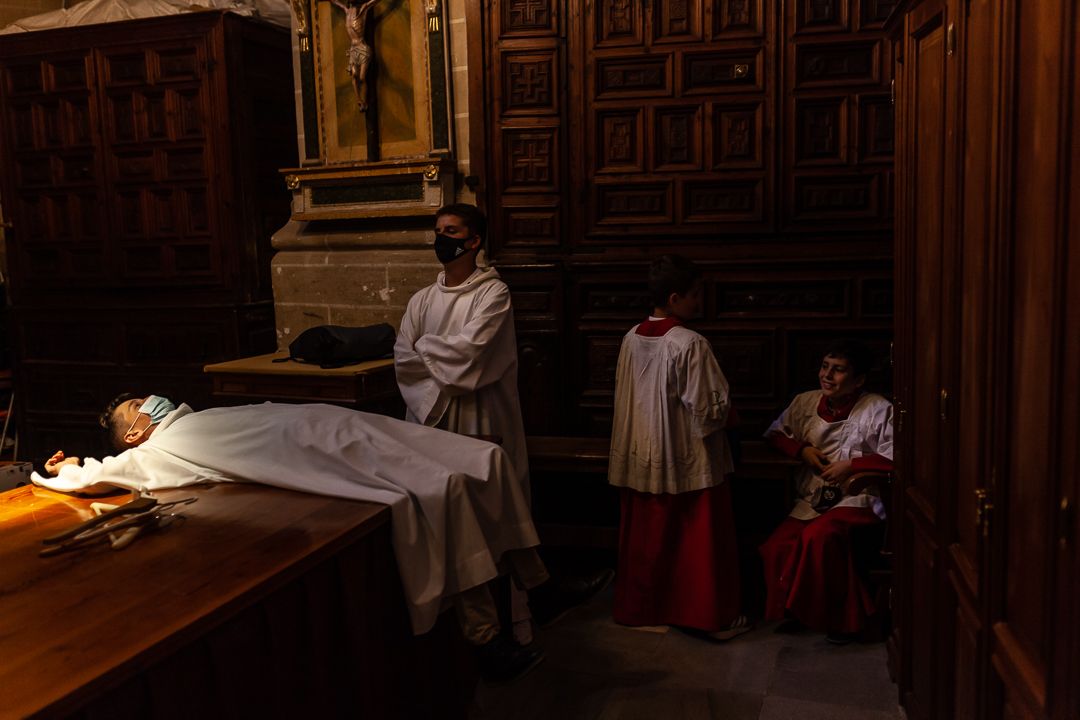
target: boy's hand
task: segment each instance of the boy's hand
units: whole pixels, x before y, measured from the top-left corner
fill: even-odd
[[[852,464],[850,460],[841,460],[830,464],[820,472],[821,477],[827,482],[831,484],[840,484],[853,474]]]
[[[62,450],[57,450],[45,464],[45,469],[50,475],[55,476],[59,473],[60,467],[71,464],[78,465],[81,460],[77,457],[73,457],[67,458]]]
[[[802,461],[814,468],[820,475],[829,464],[829,461],[826,455],[820,450],[813,446],[809,445],[801,449],[800,456]]]

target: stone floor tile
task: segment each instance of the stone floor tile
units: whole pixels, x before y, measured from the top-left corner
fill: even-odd
[[[902,716],[898,708],[888,711],[879,711],[856,707],[774,696],[767,696],[762,704],[759,720],[902,720]]]
[[[766,692],[780,652],[784,647],[784,639],[767,632],[753,631],[726,642],[721,643],[675,631],[664,637],[654,661],[670,671],[659,683],[663,685],[678,687],[703,687],[762,695]]]
[[[867,645],[853,644],[841,647],[829,645],[823,639],[812,644],[787,645],[780,650],[776,662],[776,667],[767,690],[767,695],[863,708],[875,711],[892,711],[898,703],[896,686],[889,679],[886,668],[886,653],[882,644]]]
[[[757,720],[762,702],[762,696],[734,693],[725,693],[703,688],[689,689],[661,689],[646,687],[636,687],[617,690],[611,694],[599,720]]]

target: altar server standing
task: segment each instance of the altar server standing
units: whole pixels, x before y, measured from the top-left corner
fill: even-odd
[[[718,639],[727,639],[751,628],[741,613],[739,570],[730,487],[725,478],[734,468],[724,427],[730,411],[729,386],[706,339],[683,324],[700,313],[703,292],[699,270],[688,259],[666,254],[650,267],[649,285],[655,307],[650,318],[631,329],[623,339],[618,364],[608,482],[622,490],[618,569],[616,574],[614,619],[623,625],[676,625],[710,633]]]
[[[499,436],[527,498],[529,493],[527,451],[517,386],[517,350],[510,292],[493,267],[477,267],[477,259],[486,229],[486,218],[474,205],[458,204],[443,207],[436,214],[435,252],[444,269],[433,284],[417,292],[408,303],[395,345],[395,363],[398,384],[407,407],[407,420],[463,434]]]

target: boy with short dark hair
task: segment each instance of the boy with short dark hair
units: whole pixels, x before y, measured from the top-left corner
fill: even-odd
[[[873,358],[861,343],[846,341],[834,343],[826,352],[819,370],[819,389],[799,394],[766,432],[766,441],[780,451],[805,463],[798,478],[798,500],[794,509],[760,549],[764,562],[767,588],[766,619],[789,617],[808,627],[828,633],[830,641],[842,644],[863,628],[866,618],[875,612],[874,601],[859,577],[854,554],[853,530],[880,525],[885,513],[874,487],[856,488],[847,483],[856,473],[884,473],[892,471],[892,405],[885,397],[862,390]]]
[[[703,292],[699,269],[690,261],[677,255],[664,255],[650,266],[649,285],[655,307],[652,316],[626,333],[619,356],[608,482],[622,489],[618,568],[616,578],[614,620],[625,625],[673,625],[703,631],[718,639],[726,639],[751,629],[741,612],[739,570],[730,488],[724,479],[734,469],[724,428],[730,411],[729,386],[706,339],[683,324],[700,313]]]

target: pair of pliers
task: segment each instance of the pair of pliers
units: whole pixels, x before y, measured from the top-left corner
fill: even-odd
[[[60,534],[43,539],[44,548],[40,551],[39,556],[49,556],[82,546],[89,541],[119,530],[126,530],[121,536],[113,540],[112,545],[114,549],[121,549],[129,544],[139,532],[152,524],[156,527],[163,527],[179,516],[172,514],[163,514],[162,510],[195,502],[197,498],[192,497],[160,504],[155,497],[141,496],[125,504],[107,511]]]

